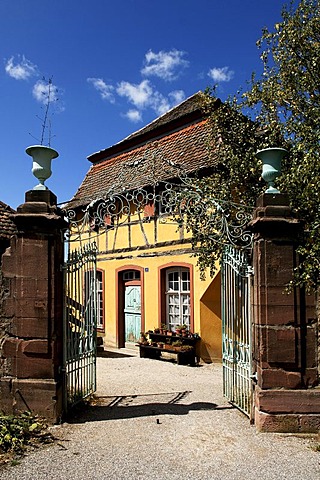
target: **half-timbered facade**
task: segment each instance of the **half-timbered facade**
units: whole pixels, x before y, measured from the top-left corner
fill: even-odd
[[[98,334],[102,337],[106,346],[121,347],[135,345],[142,331],[153,329],[163,324],[173,328],[178,324],[186,324],[191,331],[200,335],[200,356],[205,361],[221,359],[220,274],[201,280],[186,226],[174,220],[171,190],[173,184],[183,185],[184,178],[194,175],[207,175],[215,161],[209,147],[209,127],[201,107],[201,92],[199,92],[148,125],[115,145],[93,154],[88,157],[92,165],[78,190],[68,205],[74,212],[74,219],[81,221],[83,214],[90,212],[90,222],[78,238],[74,228],[74,246],[85,239],[96,239],[98,250],[97,281],[98,285]]]

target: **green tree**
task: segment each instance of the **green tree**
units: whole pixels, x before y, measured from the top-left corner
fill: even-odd
[[[289,193],[291,204],[297,213],[305,222],[305,237],[299,248],[303,261],[296,276],[296,281],[304,283],[309,289],[316,289],[320,281],[320,186],[319,178],[320,170],[320,99],[319,95],[320,77],[320,8],[318,0],[301,0],[295,9],[293,2],[282,10],[282,22],[275,25],[273,31],[264,30],[258,45],[262,50],[263,72],[261,79],[257,80],[253,78],[251,90],[244,94],[244,105],[251,108],[261,108],[257,120],[263,125],[280,132],[289,147],[289,154],[284,165],[284,171],[279,183],[281,191]]]
[[[299,249],[303,260],[294,280],[299,283],[303,283],[311,290],[317,288],[320,282],[320,139],[319,131],[320,119],[319,91],[320,47],[320,9],[318,0],[301,0],[298,5],[292,0],[289,6],[282,7],[282,21],[274,26],[273,30],[263,29],[261,38],[257,43],[260,50],[263,69],[261,77],[252,76],[250,87],[246,92],[233,98],[217,109],[209,94],[205,97],[204,106],[209,115],[211,130],[211,153],[217,156],[216,169],[208,181],[202,181],[201,187],[214,193],[216,197],[253,206],[264,185],[259,179],[261,168],[254,156],[257,149],[272,146],[280,146],[289,149],[289,154],[283,164],[283,173],[277,182],[280,190],[289,194],[292,207],[305,222],[305,235]],[[199,264],[202,269],[212,266],[221,253],[221,246],[215,246],[201,237],[201,226],[198,219],[190,219],[189,225],[195,235],[194,243],[200,240]]]

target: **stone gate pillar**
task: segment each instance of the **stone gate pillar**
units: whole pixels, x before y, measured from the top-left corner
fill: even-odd
[[[302,230],[301,222],[294,217],[286,195],[263,194],[258,200],[254,219],[251,223],[251,228],[255,234],[254,249],[253,339],[253,352],[257,378],[254,395],[254,416],[257,429],[261,431],[288,432],[317,432],[320,427],[320,388],[315,388],[318,384],[316,323],[315,301],[313,296],[307,296],[302,288],[296,288],[289,294],[285,293],[285,288],[292,278],[293,270],[298,264],[299,260],[296,249]]]
[[[32,190],[26,193],[26,202],[18,208],[13,220],[17,227],[18,232],[11,240],[11,245],[2,258],[2,272],[6,292],[2,312],[2,320],[6,326],[6,331],[0,345],[0,409],[6,413],[16,413],[28,410],[45,417],[51,422],[58,422],[62,412],[62,375],[61,371],[63,350],[62,339],[63,299],[63,273],[61,267],[63,263],[64,249],[61,229],[66,226],[62,215],[57,207],[55,195],[48,190]]]

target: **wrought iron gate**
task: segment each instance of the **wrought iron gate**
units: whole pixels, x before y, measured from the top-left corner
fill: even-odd
[[[251,329],[252,325],[250,296],[251,292],[251,276],[253,272],[252,267],[250,266],[248,250],[237,249],[231,245],[227,245],[224,249],[221,266],[222,304],[222,338],[223,386],[224,394],[228,400],[242,411],[249,416],[251,415],[252,397],[252,381],[251,372],[252,364],[251,341]]]
[[[64,266],[65,303],[64,308],[64,406],[65,411],[94,392],[96,388],[96,337],[97,303],[96,264],[97,247],[95,243],[89,243],[70,252]]]

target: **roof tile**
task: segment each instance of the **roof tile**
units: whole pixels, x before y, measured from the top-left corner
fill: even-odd
[[[16,211],[6,204],[0,201],[0,239],[10,239],[12,235],[16,234],[16,227],[12,220],[10,219],[10,215],[11,215],[17,212],[14,212]]]
[[[188,174],[212,166],[216,162],[209,154],[208,147],[209,129],[206,119],[188,126],[165,136],[146,143],[132,150],[124,152],[93,165],[88,172],[80,187],[68,206],[74,206],[85,205],[111,191],[115,189],[121,191],[151,185],[157,182],[175,178],[182,174]]]
[[[151,185],[157,182],[176,178],[184,174],[189,174],[213,166],[215,162],[215,157],[209,153],[209,126],[202,108],[203,92],[198,92],[148,125],[116,144],[104,150],[95,153],[87,158],[93,163],[73,199],[66,205],[70,208],[89,204],[93,200],[102,197],[115,190],[119,191],[128,190]],[[221,100],[214,99],[217,108]]]

